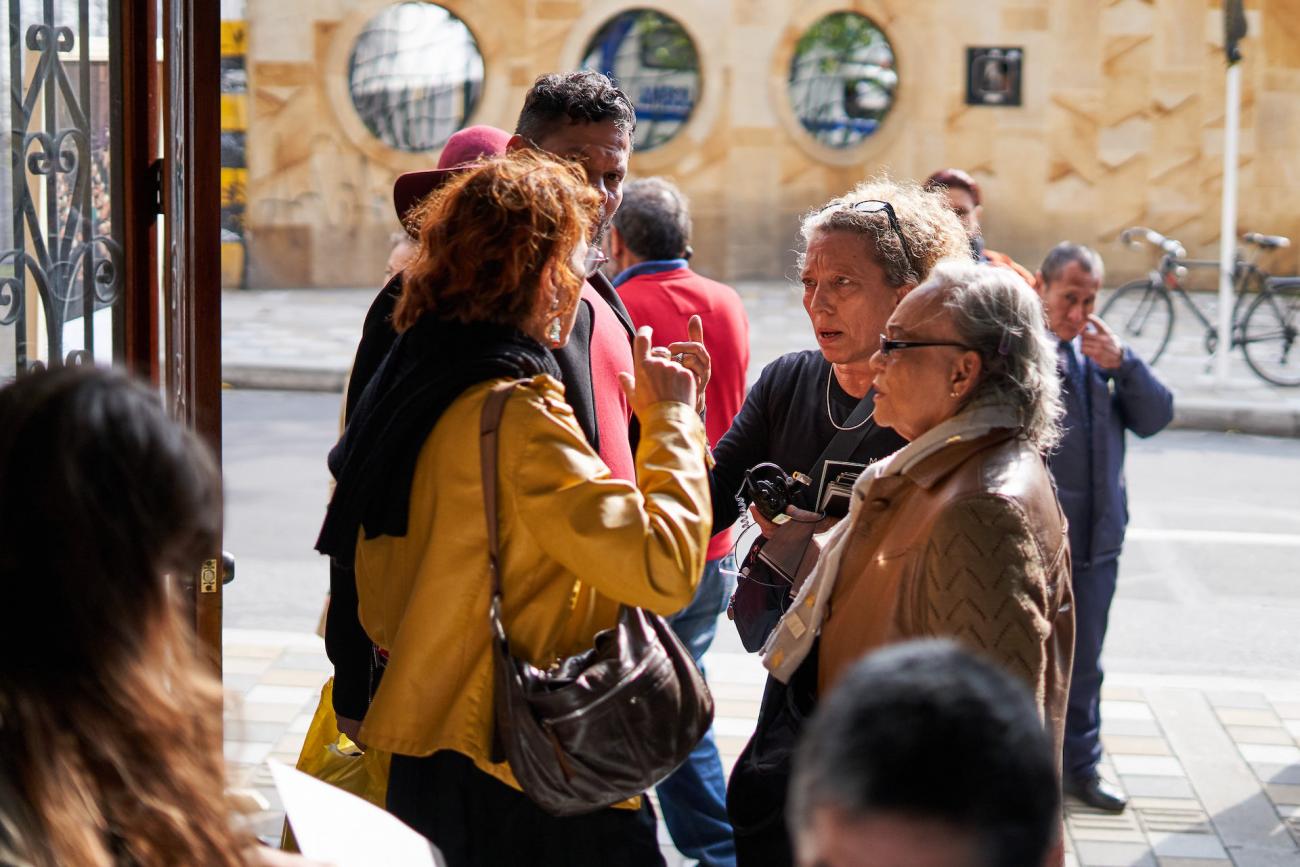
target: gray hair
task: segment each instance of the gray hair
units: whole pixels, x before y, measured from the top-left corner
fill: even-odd
[[[926,279],[936,264],[947,259],[969,260],[971,254],[967,235],[941,192],[929,191],[912,182],[896,182],[882,176],[859,184],[847,193],[806,214],[801,222],[801,238],[803,242],[799,265],[803,267],[803,251],[817,232],[842,231],[857,233],[869,239],[868,252],[885,273],[886,284],[892,288],[918,284]],[[887,201],[894,211],[907,246],[906,253],[885,212],[854,211],[852,205],[868,200]]]
[[[674,184],[661,177],[650,177],[631,182],[625,186],[623,200],[613,219],[613,224],[631,251],[640,258],[650,260],[663,260],[683,257],[690,241],[692,226],[687,200]]]
[[[1060,441],[1063,411],[1055,346],[1050,339],[1042,303],[1038,296],[1013,270],[985,265],[945,263],[937,267],[921,290],[936,290],[962,342],[980,354],[984,365],[981,380],[969,398],[971,402],[995,402],[1016,409],[1027,440],[1045,454]]]
[[[1104,264],[1099,254],[1091,248],[1080,244],[1066,241],[1057,244],[1047,255],[1040,268],[1044,286],[1057,280],[1066,267],[1072,263],[1077,263],[1083,271],[1100,279],[1104,279]]]

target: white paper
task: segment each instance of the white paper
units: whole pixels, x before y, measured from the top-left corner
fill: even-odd
[[[309,859],[338,867],[370,867],[381,864],[385,867],[440,867],[442,861],[428,840],[387,812],[360,798],[272,759],[268,764],[301,852]]]

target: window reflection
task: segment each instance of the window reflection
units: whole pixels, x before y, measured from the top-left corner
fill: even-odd
[[[350,97],[361,119],[372,134],[392,147],[413,153],[436,149],[468,121],[481,95],[484,72],[483,60],[474,37],[462,21],[440,5],[423,2],[406,2],[392,5],[372,18],[358,38],[349,63]]]
[[[675,20],[653,10],[638,9],[623,12],[607,22],[590,42],[581,65],[610,75],[628,94],[635,106],[637,118],[635,146],[639,151],[651,149],[671,140],[689,119],[698,99],[700,87],[699,59],[696,47],[682,26]]]
[[[852,147],[875,133],[893,105],[898,84],[898,77],[893,49],[883,31],[867,18],[852,12],[838,12],[826,16],[811,27],[797,43],[789,74],[789,92],[795,114],[806,131],[821,143],[836,148]]]

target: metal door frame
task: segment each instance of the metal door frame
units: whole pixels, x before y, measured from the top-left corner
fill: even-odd
[[[220,335],[221,325],[220,262],[220,4],[211,0],[164,0],[162,37],[165,59],[163,110],[167,148],[164,160],[163,195],[165,270],[163,290],[167,354],[162,386],[174,416],[195,430],[221,456],[221,423]],[[222,591],[222,558],[220,550],[213,551],[194,584],[194,616],[199,645],[219,671],[221,656]]]
[[[106,0],[107,55],[93,59],[90,0],[8,1],[12,137],[13,245],[0,238],[0,325],[13,330],[14,371],[20,376],[46,363],[28,349],[34,339],[51,365],[101,363],[94,353],[110,324],[96,321],[95,311],[111,307],[112,361],[159,386],[171,415],[194,430],[221,456],[220,318],[220,4],[213,0],[161,0]],[[200,648],[220,667],[222,557],[218,546],[194,583],[193,612]],[[107,170],[95,163],[93,133],[107,111]],[[79,316],[84,330],[84,347],[68,350],[62,343],[68,324]],[[92,97],[91,67],[106,62],[109,92]],[[100,216],[107,207],[110,229],[101,229]],[[165,133],[166,151],[160,155],[160,127]]]

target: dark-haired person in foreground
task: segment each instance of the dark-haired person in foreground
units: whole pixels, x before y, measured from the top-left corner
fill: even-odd
[[[201,563],[220,545],[221,477],[210,452],[195,436],[168,418],[155,388],[119,373],[88,365],[31,372],[0,389],[0,582],[6,598],[0,609],[0,726],[5,746],[0,752],[0,864],[27,867],[203,865],[213,867],[308,865],[306,860],[259,846],[251,831],[236,822],[224,788],[226,771],[221,744],[222,687],[198,652],[180,576],[197,574]]]
[[[854,665],[821,704],[806,729],[795,756],[788,820],[796,841],[798,864],[808,867],[1036,867],[1047,862],[1059,843],[1059,793],[1052,745],[1025,686],[995,666],[944,640],[903,644],[875,652]]]

